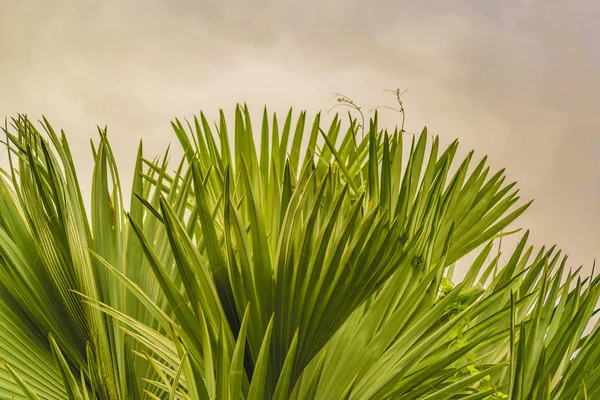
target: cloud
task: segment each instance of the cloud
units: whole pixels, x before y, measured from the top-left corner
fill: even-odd
[[[84,178],[90,176],[89,137],[95,137],[95,124],[107,125],[122,170],[130,172],[139,137],[144,137],[148,155],[154,155],[175,139],[168,124],[173,117],[190,117],[202,108],[211,119],[221,107],[230,115],[234,103],[246,101],[257,116],[266,102],[273,111],[284,112],[291,106],[315,112],[333,106],[332,91],[347,94],[367,109],[394,101],[380,92],[382,87],[410,89],[405,96],[408,129],[416,131],[426,125],[446,143],[459,137],[463,154],[474,147],[479,155],[489,154],[494,168],[506,167],[509,179],[518,181],[524,199],[537,198],[521,224],[532,228],[533,243],[560,244],[577,264],[591,265],[600,241],[599,109],[600,105],[600,6],[592,0],[513,0],[497,2],[431,0],[427,2],[342,0],[293,2],[153,1],[26,2],[5,0],[0,5],[0,110],[4,116],[26,111],[30,116],[46,115],[56,125],[66,129]],[[382,112],[384,123],[397,124],[397,114]]]

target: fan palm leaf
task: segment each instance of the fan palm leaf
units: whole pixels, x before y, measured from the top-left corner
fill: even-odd
[[[174,171],[169,170],[169,150],[161,158],[147,159],[140,143],[127,213],[115,160],[105,130],[99,130],[100,140],[93,147],[92,204],[86,211],[67,141],[44,118],[41,131],[23,115],[5,129],[11,162],[0,181],[0,353],[6,367],[0,374],[0,397],[63,399],[307,399],[480,399],[600,398],[599,325],[585,331],[600,296],[598,277],[583,278],[566,267],[567,260],[554,248],[541,248],[535,257],[526,232],[507,262],[492,253],[494,244],[531,203],[521,203],[514,183],[505,183],[504,170],[491,174],[485,158],[473,165],[474,152],[456,163],[458,141],[441,150],[439,138],[379,129],[377,113],[360,140],[358,123],[351,117],[344,135],[338,115],[325,130],[319,113],[310,125],[303,111],[295,121],[291,109],[282,124],[265,109],[259,135],[255,134],[247,105],[235,108],[233,129],[228,128],[223,110],[213,128],[202,113],[191,122],[176,120],[171,124],[185,153]],[[479,252],[460,284],[451,282],[455,264],[473,251]]]

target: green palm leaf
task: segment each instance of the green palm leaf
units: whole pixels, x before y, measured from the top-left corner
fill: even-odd
[[[600,277],[580,278],[556,249],[528,249],[526,232],[507,262],[491,250],[531,203],[521,203],[513,183],[505,183],[504,170],[491,174],[485,158],[473,166],[473,151],[456,163],[457,140],[443,150],[437,137],[430,140],[426,129],[406,142],[405,132],[380,130],[376,113],[362,138],[359,124],[351,117],[344,135],[337,114],[326,128],[319,113],[310,124],[304,111],[294,120],[291,108],[281,128],[279,120],[264,109],[257,147],[247,105],[235,107],[233,129],[229,128],[223,111],[213,129],[203,112],[191,122],[175,120],[171,125],[184,152],[174,171],[170,171],[168,149],[162,157],[146,159],[139,144],[128,211],[124,207],[119,175],[105,128],[99,131],[100,141],[93,145],[92,203],[86,210],[65,134],[59,137],[44,118],[41,132],[24,116],[16,117],[6,132],[10,168],[0,176],[0,355],[6,366],[0,373],[0,398],[121,400],[142,398],[165,399],[500,399],[531,399],[600,398],[600,325],[586,329],[600,297]],[[451,282],[454,265],[472,251],[479,251],[461,284]]]

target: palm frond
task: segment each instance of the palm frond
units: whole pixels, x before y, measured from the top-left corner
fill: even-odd
[[[492,173],[485,157],[473,165],[474,152],[457,161],[457,140],[443,150],[437,137],[431,139],[425,128],[418,137],[380,129],[376,112],[362,138],[358,138],[359,124],[351,117],[344,134],[337,114],[326,128],[319,113],[310,123],[304,111],[294,120],[291,108],[280,129],[280,121],[265,108],[259,136],[254,134],[247,105],[235,107],[233,128],[228,127],[223,110],[213,129],[203,112],[191,122],[176,120],[171,124],[185,153],[174,171],[170,169],[168,148],[162,157],[147,159],[140,143],[128,210],[124,206],[119,175],[106,130],[99,130],[99,142],[93,145],[92,203],[86,210],[65,134],[59,137],[44,118],[41,132],[24,116],[16,117],[6,132],[11,167],[0,178],[0,356],[6,367],[0,373],[0,397],[36,399],[220,399],[478,399],[600,398],[599,325],[585,332],[600,297],[599,277],[581,278],[554,247],[533,252],[526,232],[508,260],[492,255],[493,245],[531,204],[521,202],[514,183],[505,183],[504,170]],[[478,254],[460,284],[450,281],[455,264],[476,249]]]

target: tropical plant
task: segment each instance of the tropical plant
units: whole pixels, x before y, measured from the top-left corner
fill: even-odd
[[[171,123],[185,154],[173,172],[169,168],[169,150],[161,158],[145,159],[140,142],[128,213],[125,209],[119,176],[106,130],[100,130],[99,142],[93,146],[92,204],[86,208],[65,134],[55,132],[47,120],[40,121],[41,131],[22,114],[4,129],[10,164],[0,179],[0,356],[6,368],[0,372],[0,397],[35,399],[247,399],[600,399],[600,325],[585,330],[599,300],[599,277],[581,278],[554,247],[533,252],[525,233],[507,262],[493,246],[530,203],[521,204],[513,183],[505,184],[504,170],[491,174],[485,158],[472,166],[473,151],[460,163],[454,162],[458,141],[441,150],[438,138],[379,129],[376,112],[361,140],[360,126],[350,114],[346,133],[337,114],[325,132],[318,113],[309,128],[305,111],[294,122],[291,109],[282,123],[265,109],[257,147],[247,106],[237,106],[231,134],[223,112],[213,128],[203,113],[192,121]],[[479,252],[460,284],[453,283],[454,264],[472,252]]]

